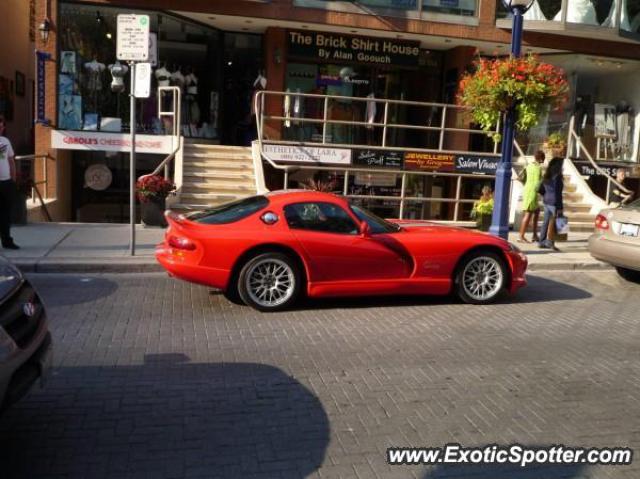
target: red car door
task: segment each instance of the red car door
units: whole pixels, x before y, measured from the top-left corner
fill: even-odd
[[[376,234],[365,237],[359,234],[358,225],[350,215],[338,204],[327,202],[301,202],[284,206],[285,217],[290,229],[308,255],[312,281],[343,281],[406,278],[412,273],[412,262],[407,252],[392,238],[393,234]]]

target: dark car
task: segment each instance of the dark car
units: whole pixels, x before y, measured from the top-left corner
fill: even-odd
[[[20,271],[5,258],[0,255],[0,412],[24,396],[39,379],[42,385],[52,364],[52,343],[44,306],[34,288],[24,277]]]

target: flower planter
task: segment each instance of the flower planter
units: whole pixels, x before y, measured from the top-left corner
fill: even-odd
[[[166,198],[150,196],[148,197],[146,202],[141,202],[141,218],[142,222],[145,226],[162,227],[167,227],[167,223],[164,214],[166,207]]]
[[[480,231],[489,231],[491,224],[492,218],[492,214],[479,214],[476,219],[477,227]]]

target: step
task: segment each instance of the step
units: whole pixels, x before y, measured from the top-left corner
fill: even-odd
[[[233,171],[222,170],[224,171],[195,171],[183,172],[183,178],[189,178],[189,181],[209,181],[213,180],[220,181],[237,181],[241,182],[246,181],[255,181],[255,175],[251,172]]]
[[[256,188],[254,184],[244,185],[229,183],[225,184],[215,183],[216,184],[208,183],[184,183],[182,186],[181,194],[190,193],[195,193],[199,194],[202,193],[225,194],[243,194],[250,195],[255,194]]]
[[[185,151],[183,157],[186,161],[187,159],[202,160],[213,160],[217,159],[232,160],[254,161],[251,155],[228,153],[221,153],[199,152],[191,152]]]
[[[591,205],[585,204],[576,203],[564,202],[564,211],[568,213],[587,213],[591,211]]]
[[[589,213],[577,213],[566,210],[562,212],[568,217],[570,224],[572,221],[579,222],[594,222],[596,215]]]
[[[204,162],[200,161],[187,163],[183,163],[183,172],[200,172],[204,173],[221,170],[246,171],[253,173],[254,169],[252,164],[240,162],[231,162],[223,160],[213,160],[215,161]]]
[[[190,201],[189,203],[207,204],[213,201],[218,201],[223,202],[228,201],[232,201],[250,196],[252,194],[244,194],[224,193],[220,194],[212,193],[181,193],[180,198],[181,202],[186,203],[184,200],[200,200],[196,202]]]
[[[563,194],[563,199],[564,199],[575,202],[579,202],[583,199],[583,195],[579,193],[573,192],[566,192],[566,190]]]

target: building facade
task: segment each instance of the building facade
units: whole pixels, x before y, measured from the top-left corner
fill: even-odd
[[[458,80],[478,56],[499,56],[509,52],[511,20],[497,2],[469,0],[366,0],[356,1],[288,0],[257,1],[239,0],[182,0],[179,4],[170,0],[95,0],[91,1],[35,0],[32,29],[48,18],[51,28],[46,42],[37,35],[36,49],[52,58],[43,64],[44,77],[38,94],[42,100],[35,130],[35,153],[47,156],[48,174],[46,189],[50,212],[56,220],[126,222],[129,172],[124,137],[130,129],[127,66],[116,61],[116,18],[119,13],[145,13],[151,18],[153,83],[151,99],[139,100],[136,130],[148,142],[139,159],[137,175],[151,171],[171,149],[160,140],[168,126],[158,116],[158,106],[163,109],[167,99],[158,99],[157,87],[173,85],[180,87],[182,103],[181,135],[195,142],[248,146],[256,135],[254,94],[259,90],[339,96],[331,110],[331,118],[347,121],[364,121],[373,114],[365,101],[350,102],[348,98],[383,98],[414,102],[454,103]],[[536,2],[525,18],[524,51],[540,54],[545,60],[565,68],[573,90],[567,110],[549,114],[539,126],[518,140],[530,155],[551,131],[568,128],[571,117],[583,141],[604,166],[637,163],[640,131],[640,86],[637,81],[640,70],[640,14],[632,1],[615,0],[606,4],[569,0]],[[266,138],[297,141],[316,141],[322,132],[313,125],[286,121],[265,123]],[[321,106],[311,98],[298,102],[295,96],[284,101],[282,97],[266,98],[264,112],[276,116],[290,112],[308,117],[320,116]],[[334,144],[367,144],[379,132],[336,124],[323,134]],[[428,148],[435,141],[428,131],[390,131],[386,144],[406,148]],[[445,151],[492,150],[472,135],[459,134],[446,140]],[[429,111],[402,106],[388,113],[403,124],[430,124]],[[471,196],[487,182],[481,178],[467,183]],[[445,181],[434,187],[445,196],[455,187]],[[464,118],[447,118],[448,123],[464,124]],[[395,184],[380,185],[376,188],[396,188]],[[438,212],[435,217],[449,217],[448,213]],[[395,216],[393,208],[381,213]]]

